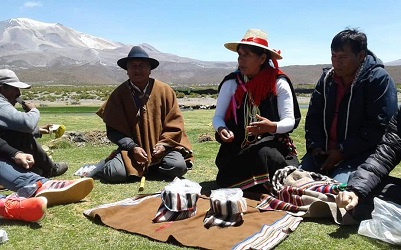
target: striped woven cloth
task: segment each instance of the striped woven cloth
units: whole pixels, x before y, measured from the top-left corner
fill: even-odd
[[[246,201],[245,199],[241,197],[240,199],[236,200],[230,200],[224,201],[212,199],[213,198],[210,199],[211,209],[214,213],[221,215],[226,215],[237,214],[242,213],[247,211],[247,206]]]
[[[195,206],[196,208],[196,203],[200,194],[196,193],[185,193],[171,192],[167,192],[163,191],[162,194],[162,201],[164,206],[171,211],[177,212],[189,210],[194,210]]]
[[[250,178],[237,183],[235,183],[229,186],[231,188],[240,188],[243,190],[250,188],[257,185],[262,185],[266,183],[269,183],[270,181],[269,177],[267,173],[264,174],[256,175],[255,175]]]
[[[170,210],[166,208],[164,204],[162,203],[159,208],[152,222],[156,223],[159,222],[172,221],[181,220],[192,217],[193,216],[196,214],[196,207],[184,211],[176,212]]]
[[[359,223],[352,216],[351,212],[337,206],[335,199],[338,193],[346,187],[346,185],[338,182],[326,176],[298,169],[291,166],[276,171],[272,184],[274,188],[274,192],[263,196],[257,208],[264,211],[277,210],[286,211],[293,215],[314,218],[332,218],[338,225],[354,225]]]
[[[287,237],[289,233],[293,232],[297,228],[299,224],[303,219],[302,217],[296,217],[287,214],[281,219],[270,225],[263,225],[260,231],[252,235],[243,241],[237,244],[232,248],[233,250],[248,249],[258,249],[263,250],[272,249],[275,247]]]
[[[261,202],[257,207],[258,209],[267,211],[272,210],[282,210],[286,211],[291,212],[307,211],[311,203],[315,201],[334,201],[334,197],[329,194],[325,194],[315,191],[296,187],[286,186],[278,193],[277,197],[269,195],[265,195]]]
[[[243,220],[243,213],[247,211],[247,205],[246,201],[243,197],[243,193],[241,189],[237,188],[227,188],[229,189],[222,188],[224,189],[213,190],[210,199],[210,208],[206,215],[204,219],[204,227],[208,229],[212,226],[226,227],[231,226],[236,226],[241,224]]]
[[[312,185],[316,185],[312,182],[319,181],[328,184],[340,184],[327,176],[317,173],[305,171],[297,168],[293,166],[287,166],[287,167],[277,170],[272,178],[271,182],[273,189],[275,193],[279,192],[285,185],[299,186],[309,182]]]
[[[196,203],[200,195],[201,187],[198,183],[185,179],[175,178],[172,182],[165,187],[162,192],[161,195],[162,202],[153,220],[152,221],[156,223],[159,222],[180,220],[192,217],[196,214]]]
[[[213,226],[223,227],[236,226],[240,225],[243,221],[243,214],[241,213],[229,215],[221,215],[217,214],[211,210],[209,210],[206,215],[204,221],[204,227],[208,229]]]
[[[272,179],[272,184],[276,194],[274,195],[265,195],[258,207],[260,210],[282,210],[291,212],[306,211],[309,209],[309,205],[315,201],[333,201],[335,195],[337,195],[339,191],[339,185],[342,184],[326,176],[316,173],[304,171],[292,166],[289,166],[277,171],[276,172]]]

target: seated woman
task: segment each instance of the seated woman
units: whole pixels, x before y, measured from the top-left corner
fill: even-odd
[[[276,170],[289,165],[298,166],[298,160],[294,145],[289,136],[290,132],[297,127],[300,119],[300,111],[290,79],[278,68],[277,60],[282,58],[279,52],[268,47],[267,34],[262,30],[249,29],[240,42],[226,43],[225,48],[238,53],[238,70],[226,76],[220,85],[215,114],[213,118],[213,126],[216,131],[216,138],[221,144],[220,148],[215,161],[219,171],[216,180],[218,185],[222,187],[238,187],[245,190],[256,185],[267,188],[270,180]]]

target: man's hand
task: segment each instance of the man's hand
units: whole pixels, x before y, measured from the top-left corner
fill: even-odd
[[[325,155],[326,155],[326,154],[325,150],[324,152],[322,148],[318,147],[319,148],[314,148],[312,152],[312,156]]]
[[[329,150],[326,152],[327,158],[325,162],[324,162],[320,170],[323,173],[328,173],[328,171],[334,169],[344,158],[342,153],[337,149],[331,149],[333,150]]]
[[[138,146],[133,148],[132,147],[132,151],[134,159],[136,160],[138,164],[142,165],[147,163],[148,161],[148,157],[146,151],[142,148]]]
[[[339,193],[336,198],[336,202],[337,206],[341,208],[345,208],[347,211],[351,210],[357,206],[359,199],[357,195],[354,192],[350,191],[345,191],[343,192],[339,192]]]
[[[40,134],[49,134],[50,132],[50,127],[53,126],[49,124],[47,125],[46,125],[39,127],[39,130]]]
[[[159,157],[163,155],[166,150],[164,146],[162,145],[156,145],[153,150],[152,155],[152,156],[157,157]]]
[[[33,165],[34,163],[34,159],[32,155],[30,154],[26,154],[22,152],[18,152],[13,158],[16,164],[20,165],[21,166],[26,169],[30,169]]]
[[[28,112],[32,109],[36,108],[36,107],[32,102],[28,101],[24,101],[21,105],[25,112]]]
[[[232,142],[234,139],[234,133],[231,131],[226,127],[219,127],[217,131],[220,137],[223,142]]]

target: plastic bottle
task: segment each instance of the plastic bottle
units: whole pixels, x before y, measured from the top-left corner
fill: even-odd
[[[34,195],[38,189],[42,186],[42,183],[39,181],[35,183],[30,185],[25,186],[17,190],[17,196],[27,198],[34,196]]]

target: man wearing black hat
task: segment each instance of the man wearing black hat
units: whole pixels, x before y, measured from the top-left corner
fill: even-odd
[[[105,166],[96,175],[110,182],[123,182],[128,180],[130,176],[140,177],[150,172],[155,173],[163,177],[171,178],[183,176],[192,165],[192,151],[190,143],[184,129],[184,121],[173,89],[168,85],[160,81],[150,78],[151,71],[160,65],[157,60],[149,57],[147,53],[139,46],[134,46],[126,57],[120,59],[117,63],[120,67],[126,70],[129,79],[117,87],[112,93],[107,101],[97,112],[106,124],[108,138],[119,147],[106,161]]]
[[[30,102],[23,102],[20,98],[21,93],[19,89],[26,89],[32,87],[29,85],[20,81],[14,72],[8,69],[0,69],[0,137],[6,141],[11,146],[26,153],[33,155],[35,162],[32,170],[46,177],[52,177],[64,174],[68,170],[68,165],[62,162],[58,163],[53,162],[35,139],[33,135],[40,135],[41,133],[38,125],[40,113],[34,104]],[[18,99],[21,102],[25,111],[25,112],[18,111],[14,106],[17,102]]]

